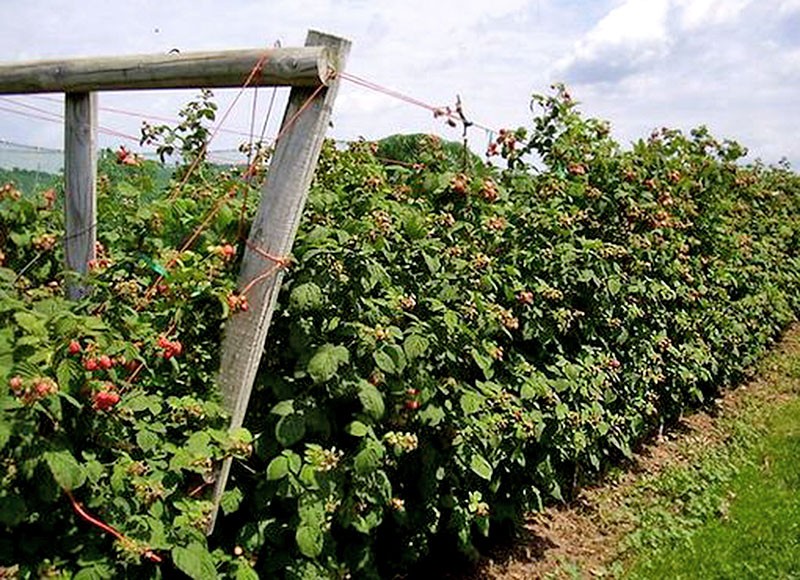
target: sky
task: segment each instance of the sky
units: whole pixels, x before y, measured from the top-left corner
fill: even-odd
[[[737,140],[750,150],[750,158],[773,164],[785,156],[796,170],[800,162],[800,0],[239,0],[218,1],[204,0],[128,0],[121,2],[93,0],[0,0],[0,62],[127,54],[271,47],[278,41],[284,46],[301,46],[309,28],[344,37],[353,42],[346,71],[436,106],[452,105],[459,94],[469,118],[491,129],[531,125],[530,97],[534,93],[547,93],[554,82],[565,82],[585,115],[610,120],[613,134],[624,146],[662,126],[686,130],[705,124],[716,137]],[[375,139],[394,133],[436,132],[446,138],[460,139],[460,129],[451,129],[427,110],[344,81],[336,102],[330,136],[344,140],[360,138]],[[19,103],[59,113],[63,110],[58,96],[0,97],[0,140],[42,147],[61,148],[63,130],[57,123],[21,116],[7,109],[22,110]],[[102,92],[99,106],[171,118],[197,91]],[[261,133],[273,89],[245,92],[224,125],[227,130]],[[100,125],[131,136],[138,136],[142,118],[101,109]],[[246,137],[235,133],[219,133],[210,149],[233,149]],[[483,129],[472,128],[468,135],[473,149],[482,150],[491,136]],[[280,90],[267,132],[275,133],[286,91]],[[226,110],[237,90],[214,91],[222,110]],[[100,145],[138,147],[132,142],[104,134]],[[255,98],[255,122],[251,122]]]

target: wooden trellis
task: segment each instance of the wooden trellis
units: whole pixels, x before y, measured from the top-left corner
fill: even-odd
[[[351,44],[347,40],[310,30],[304,47],[215,52],[45,61],[0,65],[0,94],[65,92],[65,252],[67,269],[85,276],[89,261],[95,258],[96,224],[97,116],[97,92],[107,90],[136,90],[174,88],[240,88],[256,66],[261,67],[248,86],[292,86],[281,129],[249,238],[239,277],[239,289],[248,287],[249,310],[236,314],[235,323],[225,326],[219,381],[226,407],[230,413],[232,430],[242,425],[281,284],[282,271],[253,285],[265,270],[264,255],[286,256],[292,248],[340,83],[336,73],[343,71]],[[232,463],[228,459],[218,470],[214,492],[215,507],[210,532]],[[86,291],[79,278],[68,287],[69,297],[78,298]]]

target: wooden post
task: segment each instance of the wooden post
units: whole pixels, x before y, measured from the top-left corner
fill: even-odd
[[[83,92],[107,90],[135,90],[168,88],[223,87],[240,87],[256,65],[260,65],[259,74],[251,79],[250,86],[317,86],[323,82],[329,68],[328,55],[324,47],[280,48],[170,54],[142,55],[12,63],[0,63],[0,94],[52,92]]]
[[[96,180],[97,158],[97,100],[96,93],[66,93],[65,106],[65,205],[66,220],[65,252],[67,269],[80,275],[86,275],[88,271],[88,262],[95,258],[96,226]],[[68,285],[68,294],[71,299],[78,299],[86,294],[86,288],[77,280],[71,279]]]
[[[239,289],[244,288],[274,264],[249,247],[256,247],[273,256],[287,256],[291,250],[328,125],[339,83],[336,77],[315,96],[312,88],[293,88],[283,119],[283,133],[277,144],[262,192],[260,205],[249,235],[249,243],[244,256],[239,279]],[[231,415],[231,429],[241,428],[263,350],[268,330],[281,285],[282,272],[278,270],[274,275],[255,284],[248,293],[249,310],[232,315],[225,328],[219,381],[225,404]],[[328,46],[336,71],[342,71],[350,49],[349,41],[310,30],[305,46]],[[209,534],[213,529],[220,500],[228,479],[231,463],[229,458],[222,465],[216,479],[214,493],[214,508]]]

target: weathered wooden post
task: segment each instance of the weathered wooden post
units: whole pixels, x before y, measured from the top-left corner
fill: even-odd
[[[281,257],[289,254],[294,240],[329,122],[339,83],[335,75],[322,90],[303,87],[292,89],[283,121],[281,137],[277,144],[262,191],[260,205],[249,235],[249,242],[240,271],[239,288],[245,288],[273,264],[252,248],[258,248],[268,255]],[[234,315],[225,328],[219,381],[226,406],[231,414],[231,430],[242,426],[281,284],[282,272],[277,268],[275,274],[252,286],[247,296],[250,309]],[[350,48],[350,41],[310,30],[305,46],[326,46],[329,50],[335,72],[343,70]],[[230,472],[231,462],[228,458],[221,467],[215,483],[214,498],[215,505],[209,532],[213,530],[219,503]]]
[[[89,92],[68,92],[65,101],[65,159],[64,163],[65,185],[65,253],[67,270],[84,277],[87,273],[89,261],[95,259],[96,223],[97,117],[97,94]],[[70,279],[68,285],[68,294],[71,299],[78,299],[86,293],[86,287],[77,279]]]

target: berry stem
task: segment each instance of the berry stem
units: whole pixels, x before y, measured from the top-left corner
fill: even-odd
[[[87,512],[81,504],[75,499],[70,490],[64,490],[71,503],[74,510],[81,518],[115,537],[117,540],[124,541],[126,537],[111,526],[96,518]],[[155,563],[161,563],[163,559],[148,548],[143,554],[144,557]]]

